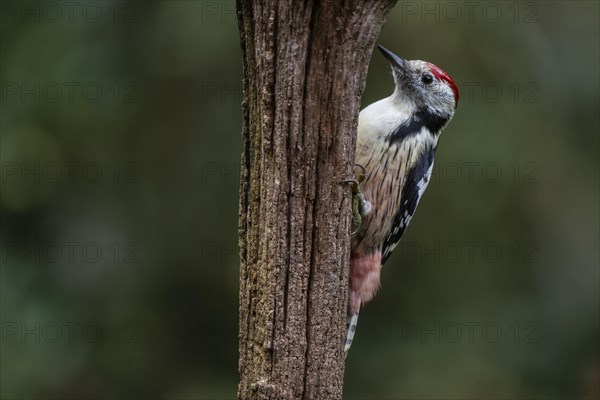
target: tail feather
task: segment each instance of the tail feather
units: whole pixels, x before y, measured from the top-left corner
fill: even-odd
[[[344,347],[345,356],[347,356],[349,350],[352,344],[357,325],[359,313],[357,310],[357,312],[348,316],[347,323],[347,330],[345,342]]]

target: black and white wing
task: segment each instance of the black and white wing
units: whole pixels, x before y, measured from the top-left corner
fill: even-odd
[[[415,163],[409,168],[401,193],[400,208],[395,215],[391,231],[388,234],[383,244],[382,251],[382,266],[391,253],[398,244],[415,212],[420,199],[424,192],[429,182],[433,168],[435,152],[435,147],[432,145],[425,148]]]

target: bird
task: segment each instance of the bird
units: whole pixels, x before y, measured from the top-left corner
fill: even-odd
[[[353,181],[353,209],[355,230],[352,234],[350,258],[347,331],[344,346],[345,357],[354,339],[360,308],[374,297],[380,286],[380,275],[382,267],[402,237],[431,178],[435,155],[440,135],[454,115],[459,99],[458,87],[450,76],[439,67],[429,62],[418,60],[405,60],[379,44],[378,48],[390,64],[395,87],[391,95],[364,108],[359,114],[355,161],[362,171],[360,179]]]

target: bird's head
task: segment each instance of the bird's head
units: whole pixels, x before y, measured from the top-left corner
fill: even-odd
[[[404,60],[380,45],[378,47],[385,57],[390,61],[396,88],[395,95],[401,97],[403,101],[412,101],[418,109],[427,108],[439,115],[443,115],[452,116],[457,106],[459,98],[459,94],[457,86],[450,76],[440,68],[431,63],[419,60]]]

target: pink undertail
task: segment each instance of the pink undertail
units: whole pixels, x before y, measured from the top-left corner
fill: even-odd
[[[350,261],[350,277],[348,310],[347,331],[344,346],[344,350],[346,357],[352,344],[357,325],[358,316],[361,305],[372,299],[376,293],[380,285],[381,257],[381,252],[377,252],[367,255],[353,256]]]
[[[361,305],[371,300],[374,296],[379,288],[380,284],[381,258],[381,252],[377,251],[367,255],[357,255],[352,257],[350,261],[349,284],[349,296],[348,311],[349,315],[357,314]]]

